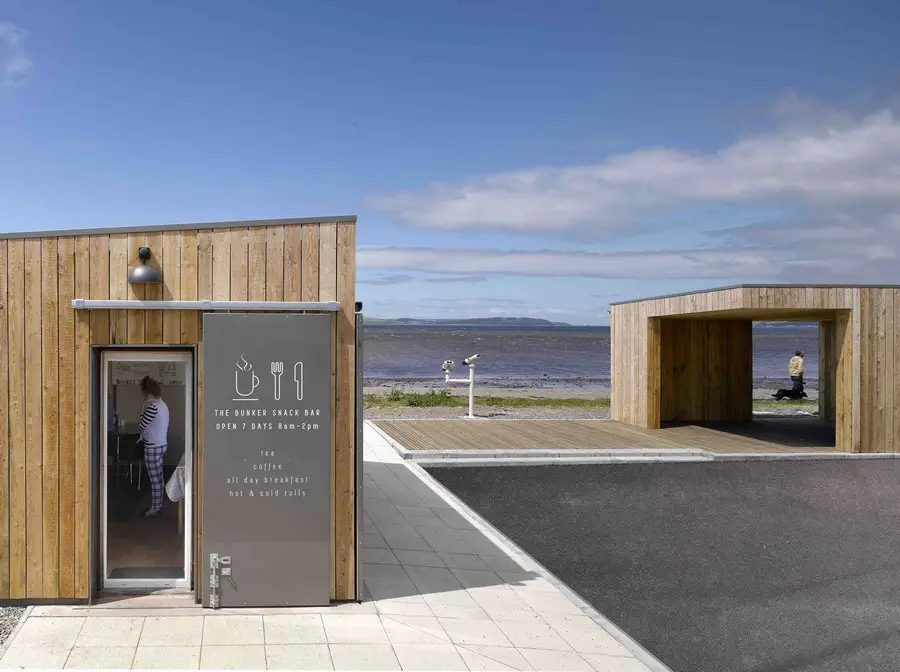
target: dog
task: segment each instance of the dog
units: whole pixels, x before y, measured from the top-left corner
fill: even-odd
[[[787,398],[793,401],[799,400],[808,396],[803,390],[787,389],[782,388],[772,395],[777,401]]]

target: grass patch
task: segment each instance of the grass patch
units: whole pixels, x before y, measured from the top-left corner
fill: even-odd
[[[423,393],[405,392],[401,390],[393,390],[387,394],[369,394],[364,396],[364,408],[393,408],[412,407],[416,408],[439,407],[454,407],[465,408],[468,404],[468,397],[453,394],[450,390],[434,390]],[[476,396],[476,405],[491,407],[516,408],[568,408],[599,409],[608,408],[610,404],[609,398],[586,399],[582,398],[546,398],[524,397]],[[755,400],[753,406],[758,409],[773,408],[785,405],[807,407],[817,407],[818,400],[805,399],[798,401]]]
[[[773,408],[786,405],[791,406],[818,407],[818,400],[805,399],[794,401],[789,400],[777,401],[773,399],[771,400],[754,400],[754,407],[761,408]]]
[[[455,395],[448,391],[431,391],[424,393],[411,393],[393,389],[388,395],[364,395],[364,408],[431,407],[468,407],[468,397]],[[609,399],[553,398],[536,398],[481,396],[476,396],[475,405],[495,407],[516,408],[550,407],[555,408],[609,408]]]

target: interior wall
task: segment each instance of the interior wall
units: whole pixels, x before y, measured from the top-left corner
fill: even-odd
[[[752,419],[753,390],[752,385],[752,322],[747,320],[659,319],[659,347],[660,351],[659,402],[661,422],[692,422],[747,421]]]
[[[161,397],[169,411],[169,424],[167,436],[168,446],[163,462],[166,466],[177,466],[184,454],[185,446],[186,416],[186,388],[184,384],[172,382],[161,384]],[[125,429],[130,433],[139,433],[139,421],[143,408],[143,397],[139,384],[139,380],[136,378],[125,383],[110,386],[112,393],[108,408],[110,417],[107,422],[112,422],[113,410],[117,411],[119,418],[125,422]],[[186,379],[185,362],[176,362],[177,376],[169,380],[182,381]],[[162,375],[154,374],[152,371],[159,368],[155,362],[143,362],[142,368],[150,371],[159,380],[166,380]],[[111,369],[110,374],[112,379],[113,373]]]
[[[820,321],[819,326],[819,365],[818,388],[818,399],[819,417],[828,422],[835,422],[838,350],[836,321]]]

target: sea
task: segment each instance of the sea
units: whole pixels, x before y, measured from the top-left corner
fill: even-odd
[[[503,387],[585,387],[608,386],[610,382],[610,332],[608,327],[552,327],[367,325],[364,329],[364,378],[366,386],[425,385],[443,381],[441,366],[446,359],[454,360],[454,377],[468,376],[462,360],[472,354],[479,354],[476,373],[479,384]],[[755,387],[781,387],[786,383],[788,361],[797,349],[805,353],[807,386],[815,387],[818,375],[818,331],[815,324],[789,327],[753,325],[753,374]]]

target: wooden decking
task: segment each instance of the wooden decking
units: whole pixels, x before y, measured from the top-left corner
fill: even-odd
[[[641,449],[667,448],[700,449],[721,453],[757,453],[834,451],[834,427],[815,418],[767,417],[748,423],[720,423],[714,426],[686,425],[665,427],[658,430],[646,430],[607,420],[378,420],[373,423],[407,450],[590,449]]]

